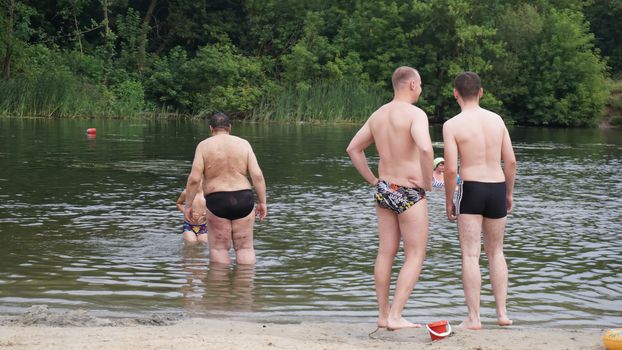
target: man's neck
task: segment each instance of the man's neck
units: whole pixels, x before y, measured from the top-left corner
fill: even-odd
[[[405,94],[397,93],[394,96],[393,101],[404,102],[410,104],[414,104],[415,101],[409,96]]]
[[[226,130],[222,129],[217,129],[212,132],[212,136],[215,136],[223,134],[227,135],[230,133]]]
[[[479,100],[473,99],[475,100],[463,101],[460,105],[461,109],[463,112],[469,110],[479,109],[480,108],[479,104]]]

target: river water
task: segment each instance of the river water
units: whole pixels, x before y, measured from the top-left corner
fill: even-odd
[[[104,317],[132,317],[149,314],[171,314],[200,317],[225,317],[282,322],[317,320],[375,322],[376,310],[373,280],[373,263],[378,243],[371,191],[355,171],[344,151],[357,126],[270,125],[234,124],[233,133],[251,141],[268,183],[268,219],[255,227],[255,244],[258,260],[256,267],[209,267],[206,248],[184,248],[180,235],[182,216],[174,204],[185,183],[196,144],[210,133],[204,121],[113,121],[0,119],[0,314],[20,314],[33,305],[45,305],[60,312],[79,308]],[[622,131],[515,128],[511,130],[518,166],[514,212],[509,216],[505,244],[510,276],[508,311],[516,324],[550,327],[607,327],[622,323]],[[442,192],[431,192],[430,197],[430,238],[423,273],[406,307],[405,317],[422,323],[445,318],[458,323],[466,313],[460,277],[460,253],[455,224],[446,221]],[[487,260],[483,255],[482,322],[495,323],[494,303],[488,278]],[[442,139],[439,127],[431,128],[436,154],[442,154]],[[87,138],[85,129],[97,127],[97,138]],[[368,151],[373,166],[378,160]]]

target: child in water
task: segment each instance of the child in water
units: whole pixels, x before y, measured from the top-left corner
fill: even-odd
[[[444,157],[436,157],[433,162],[433,170],[434,168],[432,183],[432,190],[442,190],[444,191],[445,187],[444,178]],[[456,191],[460,182],[460,177],[461,176],[457,175],[457,180]]]
[[[190,223],[184,220],[183,229],[183,236],[184,242],[188,244],[203,243],[208,243],[207,230],[207,211],[206,204],[202,189],[196,194],[196,195],[192,203],[192,222]],[[176,204],[178,209],[183,213],[184,212],[186,197],[186,189],[184,189],[177,200]]]

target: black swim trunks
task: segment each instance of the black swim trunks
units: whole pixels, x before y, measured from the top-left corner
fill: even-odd
[[[457,214],[472,214],[481,215],[487,218],[496,219],[507,216],[506,195],[506,186],[505,182],[493,183],[470,181],[463,181],[459,188],[456,206]]]
[[[248,189],[243,190],[215,192],[205,195],[206,205],[210,212],[219,217],[231,220],[234,220],[246,217],[253,211],[255,204],[252,190]]]
[[[398,214],[402,213],[422,199],[425,198],[425,191],[422,189],[414,187],[405,187],[393,184],[383,180],[380,180],[376,186],[375,200],[378,206],[382,208],[389,209]]]

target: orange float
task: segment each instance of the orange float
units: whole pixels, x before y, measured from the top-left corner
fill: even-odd
[[[616,328],[608,330],[603,333],[603,342],[606,349],[611,350],[622,350],[622,328]]]

